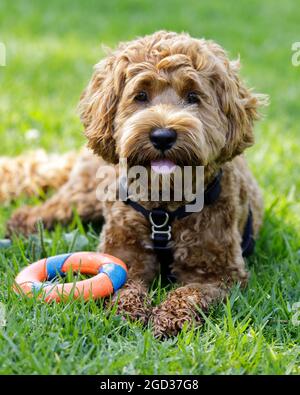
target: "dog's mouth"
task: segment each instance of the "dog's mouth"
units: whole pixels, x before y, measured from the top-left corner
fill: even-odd
[[[145,167],[148,171],[152,171],[154,173],[162,175],[166,175],[171,174],[175,172],[178,167],[182,169],[186,166],[191,167],[200,166],[204,166],[204,161],[191,152],[186,150],[180,150],[183,152],[174,152],[172,151],[165,154],[161,154],[152,150],[142,149],[143,148],[137,149],[125,157],[127,161],[127,165],[130,167],[139,166]]]
[[[151,169],[154,173],[161,174],[170,174],[174,172],[176,167],[176,164],[172,161],[168,159],[159,159],[155,160],[152,160],[151,163]]]
[[[137,158],[127,157],[127,163],[129,167],[142,166],[146,168],[156,174],[165,175],[171,174],[175,172],[178,167],[182,169],[186,166],[190,167],[199,166],[203,166],[203,163],[199,160],[193,159],[195,160],[190,160],[178,158],[177,157],[175,161],[173,158],[161,157],[154,158],[150,158],[146,160],[135,160]]]

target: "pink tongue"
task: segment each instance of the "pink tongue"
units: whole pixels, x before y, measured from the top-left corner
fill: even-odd
[[[168,174],[172,173],[175,169],[176,165],[171,161],[167,159],[164,159],[160,160],[155,160],[151,162],[151,168],[155,173],[162,174]]]

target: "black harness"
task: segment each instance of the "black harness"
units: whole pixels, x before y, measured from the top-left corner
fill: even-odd
[[[186,206],[181,206],[174,211],[169,211],[159,208],[148,210],[138,203],[131,200],[128,197],[124,202],[139,212],[150,222],[151,228],[151,238],[153,242],[153,248],[160,264],[161,274],[162,279],[166,279],[171,282],[175,281],[175,277],[171,272],[171,265],[173,261],[173,252],[169,244],[172,237],[172,224],[175,219],[182,219],[193,213],[186,211]],[[249,208],[248,218],[245,227],[241,244],[243,257],[248,257],[254,252],[255,242],[253,235],[253,218],[251,209]],[[211,205],[219,198],[221,191],[221,185],[222,171],[220,171],[213,181],[208,186],[204,192],[204,205]],[[194,201],[190,204],[196,203]]]

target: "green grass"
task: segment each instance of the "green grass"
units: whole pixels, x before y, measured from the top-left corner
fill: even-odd
[[[248,154],[250,165],[264,192],[266,215],[255,256],[248,262],[251,275],[249,286],[244,292],[235,287],[227,302],[210,310],[201,329],[189,331],[185,330],[176,338],[163,342],[154,339],[150,330],[123,320],[104,309],[101,302],[70,302],[64,305],[47,305],[37,300],[21,300],[11,290],[13,279],[20,268],[46,254],[50,256],[82,247],[64,239],[64,233],[78,229],[78,233],[88,239],[85,250],[94,250],[97,244],[97,235],[92,228],[83,229],[77,219],[66,230],[59,227],[45,235],[45,248],[41,247],[39,238],[15,239],[11,247],[0,250],[0,300],[5,304],[7,313],[7,326],[0,329],[0,373],[195,373],[300,374],[300,327],[292,324],[292,305],[300,300],[300,255],[299,194],[300,186],[299,163],[300,152],[299,123],[299,88],[300,68],[293,67],[291,61],[291,44],[300,40],[299,31],[300,8],[297,1],[289,0],[279,3],[271,0],[237,1],[121,0],[99,1],[14,1],[2,0],[0,4],[0,42],[5,42],[7,49],[7,67],[0,67],[0,134],[1,140],[0,155],[14,155],[26,150],[41,146],[50,151],[64,151],[82,146],[84,140],[81,126],[75,111],[77,101],[91,73],[92,66],[102,55],[100,43],[111,45],[161,28],[179,31],[185,30],[195,36],[215,39],[227,49],[232,57],[241,56],[243,76],[256,90],[270,95],[272,105],[265,111],[265,117],[256,127],[257,144]],[[24,199],[19,199],[15,204],[0,208],[0,232],[3,236],[5,222],[15,207],[24,203]],[[152,287],[153,301],[157,303],[164,298],[165,289]],[[28,129],[38,129],[41,133],[40,138],[34,141],[26,139]]]

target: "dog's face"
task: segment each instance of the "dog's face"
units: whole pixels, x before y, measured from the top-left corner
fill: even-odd
[[[82,97],[79,107],[89,145],[95,152],[111,163],[117,163],[120,158],[127,158],[129,165],[143,165],[151,167],[159,172],[161,167],[171,168],[175,165],[219,165],[229,160],[253,144],[253,122],[257,116],[257,110],[261,97],[250,92],[241,82],[238,75],[238,63],[229,61],[223,49],[215,43],[203,40],[196,40],[185,34],[160,32],[122,45],[114,52],[96,66],[94,75]]]

